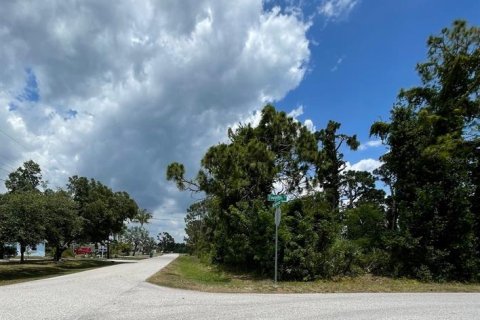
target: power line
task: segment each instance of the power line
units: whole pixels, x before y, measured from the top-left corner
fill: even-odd
[[[1,133],[13,141],[20,146],[23,147],[24,150],[28,152],[33,152],[28,149],[25,145],[15,138],[1,129],[0,128],[0,133]],[[49,161],[45,156],[40,153],[37,153],[38,156],[44,160],[47,165]],[[2,158],[6,159],[6,158],[2,156]],[[16,170],[14,169],[12,168],[12,170]],[[60,165],[62,164],[60,163],[59,163]],[[37,160],[36,162],[38,162]],[[57,161],[58,163],[58,160]]]
[[[0,170],[2,170],[7,173],[9,173],[11,172],[7,170],[1,167],[0,166]],[[0,163],[0,165],[1,165],[1,164]]]
[[[16,143],[17,144],[24,148],[26,152],[32,152],[28,147],[18,140],[7,133],[1,129],[0,128],[0,133],[4,134],[6,136]],[[41,153],[37,153],[38,157],[39,156],[48,163],[48,159],[43,155]],[[4,158],[3,156],[2,158]]]
[[[15,169],[8,165],[4,163],[0,162],[0,166],[1,166],[7,169],[8,171],[9,169],[9,173],[13,171],[15,171]]]
[[[6,136],[16,143],[21,146],[28,151],[28,148],[15,138],[14,138],[10,135],[4,131],[0,129],[0,133],[4,134]]]
[[[16,170],[9,164],[7,163],[11,161],[11,160],[6,157],[2,155],[0,155],[0,158],[4,159],[7,162],[5,162],[0,163],[1,164],[3,163],[3,165],[12,169],[12,170]]]

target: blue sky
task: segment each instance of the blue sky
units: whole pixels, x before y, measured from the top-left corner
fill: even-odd
[[[414,65],[426,58],[426,39],[459,18],[466,19],[471,24],[480,25],[480,0],[309,0],[197,0],[173,1],[138,0],[111,1],[51,0],[47,1],[3,1],[0,13],[0,116],[0,180],[6,179],[8,173],[29,159],[38,162],[50,187],[64,187],[69,176],[78,175],[95,178],[118,191],[128,191],[140,206],[152,212],[155,218],[149,226],[151,233],[169,231],[177,240],[183,238],[184,218],[187,207],[202,196],[180,192],[165,179],[165,169],[173,160],[184,163],[190,178],[197,172],[202,157],[209,147],[227,140],[227,129],[239,122],[253,121],[258,111],[268,102],[287,112],[303,107],[299,120],[311,120],[319,130],[331,119],[342,123],[341,133],[357,134],[361,142],[367,143],[369,127],[376,120],[387,120],[399,89],[419,84]],[[385,148],[376,145],[354,152],[345,152],[345,158],[355,169],[374,168]]]
[[[301,84],[276,105],[285,110],[290,110],[293,106],[302,105],[304,110],[303,118],[311,118],[318,128],[325,126],[329,119],[341,122],[344,133],[357,134],[361,143],[369,140],[368,133],[370,125],[377,120],[388,120],[390,110],[400,89],[418,85],[419,79],[415,70],[416,63],[426,60],[426,42],[429,35],[438,34],[442,28],[450,26],[454,19],[465,19],[471,24],[480,24],[480,1],[470,0],[404,0],[400,1],[362,0],[357,3],[348,16],[336,21],[325,22],[325,17],[316,17],[308,33],[308,38],[319,44],[311,46],[310,72],[306,75]],[[370,148],[363,151],[345,153],[347,161],[356,162],[366,157],[376,158],[383,153],[383,148]],[[305,14],[312,13],[312,7]]]

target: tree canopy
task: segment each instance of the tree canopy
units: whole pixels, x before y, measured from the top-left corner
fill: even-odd
[[[202,158],[200,171],[191,179],[186,178],[184,164],[172,163],[167,167],[167,180],[174,181],[179,189],[204,194],[204,199],[189,206],[186,219],[187,246],[191,252],[209,258],[213,262],[250,269],[260,273],[271,274],[273,258],[273,210],[266,196],[271,193],[287,194],[290,201],[282,206],[283,216],[279,232],[280,241],[279,272],[282,279],[308,279],[366,272],[440,280],[471,280],[480,279],[480,123],[480,28],[468,26],[465,21],[455,21],[453,25],[428,39],[427,60],[416,66],[422,85],[400,91],[389,120],[372,123],[370,135],[380,137],[388,151],[381,157],[382,165],[372,173],[347,170],[343,152],[348,149],[356,150],[359,145],[356,135],[339,132],[341,124],[330,120],[324,129],[313,132],[294,119],[268,105],[263,108],[258,126],[243,123],[228,131],[229,141],[211,147]],[[379,188],[381,181],[386,187]]]
[[[43,181],[40,166],[31,160],[24,163],[23,166],[11,173],[5,183],[8,193],[0,196],[0,246],[3,250],[5,244],[12,243],[19,243],[22,263],[24,259],[24,253],[28,246],[34,246],[40,242],[46,241],[49,247],[53,249],[55,259],[59,260],[63,252],[74,242],[84,242],[103,243],[111,235],[122,232],[125,222],[134,218],[138,213],[138,207],[135,201],[125,192],[115,192],[97,180],[84,177],[73,176],[69,178],[69,183],[66,190],[60,190],[55,191],[48,189]],[[145,215],[143,222],[149,221]]]

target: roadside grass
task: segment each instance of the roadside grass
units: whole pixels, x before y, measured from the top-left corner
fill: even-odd
[[[147,281],[154,284],[175,288],[211,292],[252,293],[337,293],[360,292],[480,292],[480,283],[473,284],[469,283],[449,282],[444,283],[426,282],[410,279],[397,279],[367,275],[355,277],[348,277],[332,280],[320,280],[309,282],[278,282],[277,287],[272,280],[256,278],[254,275],[222,270],[217,267],[202,263],[198,258],[190,256],[180,256],[163,269],[151,277]]]
[[[0,286],[5,285],[51,277],[69,274],[96,268],[113,265],[115,262],[89,259],[79,259],[77,260],[67,260],[60,262],[56,262],[45,260],[29,260],[22,264],[16,261],[14,262],[0,263]]]

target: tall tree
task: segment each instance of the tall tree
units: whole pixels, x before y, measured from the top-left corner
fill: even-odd
[[[47,190],[45,193],[45,238],[50,246],[55,249],[54,260],[59,261],[63,252],[68,248],[70,244],[80,236],[83,230],[83,224],[84,220],[79,216],[76,205],[72,198],[64,190],[54,191]]]
[[[361,203],[369,202],[377,204],[383,204],[385,193],[383,190],[377,190],[375,186],[375,177],[370,173],[366,171],[358,171],[348,170],[341,173],[340,192],[341,199],[345,201],[347,208],[352,208]]]
[[[185,231],[186,235],[185,239],[187,248],[190,253],[199,255],[210,250],[211,242],[213,237],[211,224],[209,221],[210,216],[209,211],[210,213],[209,207],[210,203],[208,199],[204,199],[191,205],[187,210],[187,214],[185,218],[185,225],[186,223]]]
[[[78,211],[84,222],[83,232],[81,237],[84,241],[97,242],[102,242],[108,239],[110,235],[120,232],[122,230],[124,223],[127,219],[133,219],[137,213],[138,207],[134,200],[125,192],[114,192],[108,187],[93,179],[88,180],[84,177],[73,176],[69,178],[68,190],[72,196],[77,205]]]
[[[23,163],[23,165],[13,172],[11,172],[5,182],[5,186],[10,193],[4,196],[3,208],[5,219],[3,224],[4,234],[8,234],[9,242],[18,242],[20,246],[21,262],[24,262],[24,256],[27,246],[34,246],[39,242],[43,240],[45,230],[44,209],[44,200],[38,189],[43,183],[40,166],[32,160]]]
[[[359,145],[356,135],[349,136],[349,135],[337,133],[341,126],[340,123],[333,121],[329,121],[326,128],[315,133],[316,138],[321,146],[317,159],[316,173],[318,181],[323,188],[326,195],[327,200],[331,205],[332,209],[338,210],[339,206],[340,198],[341,179],[340,174],[345,168],[345,163],[341,149],[344,144],[352,150],[356,150]]]
[[[166,252],[173,251],[175,247],[175,241],[173,237],[167,232],[162,232],[164,233],[159,233],[157,236],[158,241],[159,239],[158,245],[160,249],[164,252]]]
[[[36,190],[43,183],[41,171],[40,166],[32,160],[30,160],[23,163],[23,166],[14,171],[9,174],[8,178],[5,183],[6,188],[10,192],[15,192]]]
[[[143,227],[144,224],[148,224],[150,219],[154,218],[153,217],[153,215],[145,209],[138,209],[138,210],[135,216],[132,220],[132,221],[140,224],[140,227]]]
[[[475,191],[479,187],[474,177],[479,164],[474,159],[479,145],[478,136],[471,137],[467,134],[480,117],[480,28],[468,27],[464,21],[455,21],[451,29],[444,28],[440,35],[430,37],[428,41],[428,60],[416,66],[422,81],[422,86],[400,91],[398,103],[392,111],[390,123],[377,122],[371,126],[371,133],[380,137],[390,146],[390,152],[383,157],[384,171],[394,176],[393,181],[395,210],[394,216],[398,216],[399,228],[398,246],[394,251],[397,265],[402,272],[422,277],[452,278],[465,280],[473,278],[479,262],[478,233],[475,240],[474,222],[478,214],[475,204]]]
[[[5,219],[3,222],[5,230],[8,230],[6,242],[17,242],[20,246],[20,250],[21,262],[24,263],[24,255],[28,246],[35,246],[45,239],[45,228],[46,224],[45,213],[45,199],[42,193],[35,191],[24,191],[20,192],[12,192],[3,196],[0,206],[0,210],[3,214]]]
[[[148,231],[144,228],[142,227],[135,226],[128,228],[125,234],[125,237],[127,241],[127,243],[130,243],[133,247],[133,255],[134,257],[136,253],[139,246],[141,246],[145,243],[150,239]]]
[[[271,264],[273,252],[270,243],[271,235],[274,229],[271,217],[271,205],[267,200],[268,193],[274,192],[275,186],[282,192],[297,196],[312,189],[312,169],[317,152],[317,144],[314,135],[307,128],[284,113],[276,111],[273,106],[267,105],[262,111],[262,117],[258,126],[240,125],[234,130],[228,130],[229,142],[211,147],[202,159],[202,167],[194,180],[184,179],[184,166],[178,163],[171,164],[167,170],[167,179],[175,181],[180,190],[205,191],[208,201],[207,223],[211,237],[211,255],[214,261],[234,265],[243,265],[250,268],[267,269]]]
[[[0,209],[0,259],[3,259],[5,252],[5,243],[11,238],[11,234],[12,230],[9,229],[7,225],[7,219],[8,217],[7,212],[3,211],[5,210]],[[5,198],[3,194],[0,194],[0,207],[1,209]]]
[[[387,228],[392,231],[397,231],[398,223],[398,212],[396,203],[397,199],[396,192],[396,176],[389,168],[388,164],[383,164],[378,168],[373,171],[374,175],[381,181],[383,182],[388,189],[389,193],[385,200],[385,204],[387,205],[386,214],[386,218]],[[388,158],[388,155],[384,155],[383,158]]]

